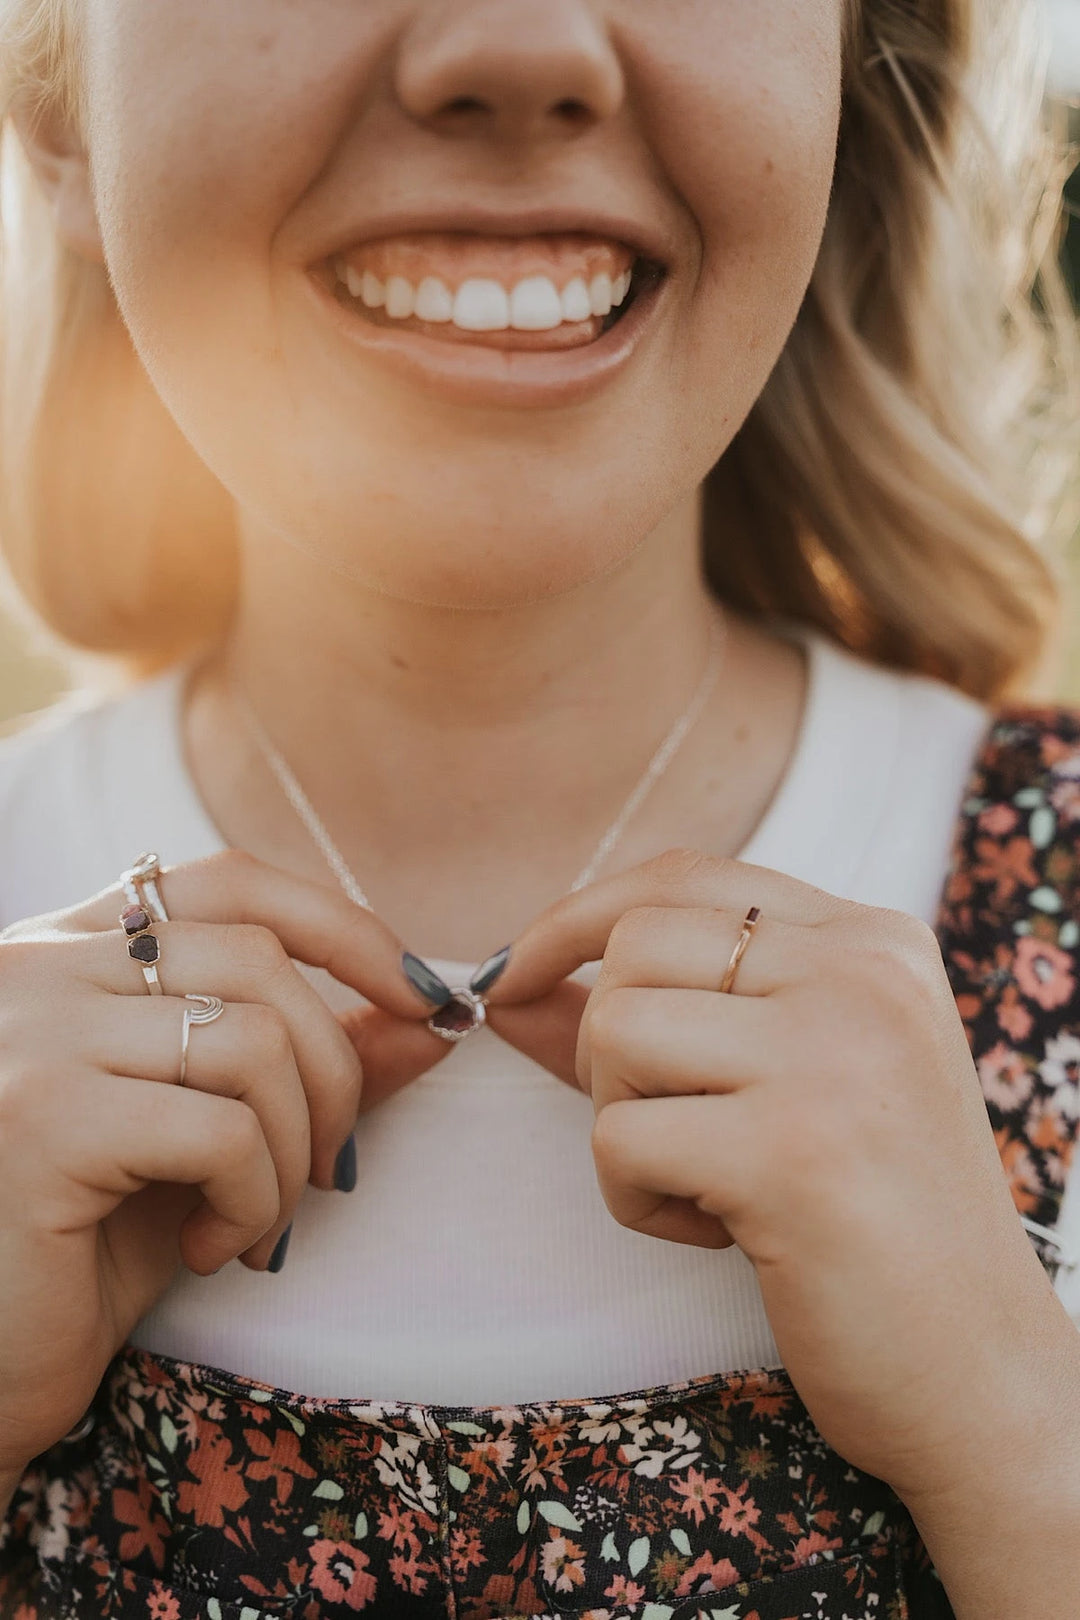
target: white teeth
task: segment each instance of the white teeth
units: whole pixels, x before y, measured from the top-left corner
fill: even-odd
[[[462,330],[479,331],[500,330],[510,327],[510,299],[502,285],[496,281],[479,278],[469,278],[458,288],[454,301],[452,322]]]
[[[386,314],[393,318],[407,318],[413,315],[415,304],[415,290],[408,280],[400,276],[391,276],[386,283]]]
[[[575,276],[560,292],[552,278],[544,274],[524,278],[509,292],[494,279],[475,277],[467,279],[454,293],[440,277],[426,276],[416,288],[405,276],[391,275],[385,283],[370,270],[360,271],[340,257],[335,263],[338,279],[346,285],[352,297],[370,309],[383,308],[391,319],[417,318],[434,324],[451,322],[465,331],[491,331],[511,328],[527,331],[552,330],[564,322],[580,323],[594,317],[604,317],[626,300],[633,275],[629,269],[614,278],[602,271],[587,282],[583,276]]]
[[[359,296],[366,307],[376,308],[381,306],[385,303],[386,291],[384,284],[370,271],[365,271],[362,276]]]
[[[421,320],[442,323],[453,321],[454,300],[446,284],[436,277],[425,277],[417,288],[414,314]]]
[[[602,272],[593,277],[589,285],[589,291],[592,315],[605,316],[609,313],[612,306],[612,279],[608,274]]]
[[[552,280],[543,274],[522,280],[515,285],[510,296],[510,325],[517,330],[550,330],[560,325],[564,318],[561,297]]]
[[[589,319],[592,314],[591,302],[589,290],[583,278],[579,276],[570,281],[562,291],[561,300],[563,319],[569,322],[578,322]]]

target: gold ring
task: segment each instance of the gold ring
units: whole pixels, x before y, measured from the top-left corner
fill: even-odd
[[[719,988],[721,993],[729,993],[733,985],[737,969],[760,917],[760,908],[752,906],[745,917],[740,935],[732,952],[730,959]]]

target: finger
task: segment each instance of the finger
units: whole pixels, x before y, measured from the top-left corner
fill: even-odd
[[[544,994],[584,963],[602,959],[616,923],[627,912],[637,907],[719,908],[736,921],[732,944],[751,905],[760,907],[763,917],[805,927],[813,927],[840,915],[849,902],[769,868],[729,859],[716,859],[690,851],[672,851],[628,871],[565,896],[542,913],[514,943],[507,967],[487,997],[492,1005],[531,1000]]]
[[[160,949],[158,972],[165,996],[148,997],[138,964],[129,957],[121,931],[85,935],[86,972],[99,987],[125,999],[117,1015],[123,1020],[128,1003],[146,1004],[196,994],[215,994],[228,1003],[264,1003],[275,1010],[287,1029],[310,1117],[310,1173],[317,1186],[333,1189],[335,1159],[356,1123],[363,1078],[357,1054],[327,1003],[298,970],[275,935],[257,925],[236,924],[210,925],[171,920],[154,926]],[[116,1023],[108,1024],[110,1064],[131,1071]],[[179,1037],[176,1033],[172,1073],[179,1060]],[[180,1012],[171,1013],[174,1032],[180,1029]],[[218,1026],[211,1025],[193,1033],[193,1040]],[[229,1038],[219,1031],[218,1042]]]
[[[495,1033],[560,1079],[576,1089],[580,1089],[576,1068],[576,1055],[579,1027],[590,993],[588,988],[572,980],[565,980],[538,1000],[506,1007],[488,1007],[487,1021]]]
[[[706,991],[618,986],[592,1001],[581,1022],[575,1062],[579,1085],[592,1096],[597,1109],[626,1098],[736,1092],[765,1080],[776,1070],[776,1008],[767,998],[722,995]]]
[[[154,1085],[132,1076],[97,1075],[88,1084],[71,1089],[62,1132],[54,1132],[55,1164],[69,1181],[88,1191],[87,1222],[103,1220],[123,1199],[154,1181],[197,1185],[205,1200],[186,1219],[180,1231],[180,1255],[190,1270],[205,1276],[238,1255],[247,1254],[249,1264],[266,1266],[280,1212],[279,1184],[275,1164],[256,1113],[243,1102],[183,1088]]]
[[[185,1088],[246,1103],[259,1121],[277,1173],[281,1213],[277,1235],[288,1225],[311,1171],[311,1137],[309,1106],[295,1059],[288,1026],[274,1006],[231,1000],[215,1022],[190,1027]],[[106,1073],[141,1076],[145,1082],[178,1086],[184,1001],[146,996],[141,998],[99,997],[87,1034],[92,1052]]]
[[[718,991],[743,928],[745,912],[724,907],[647,907],[636,907],[622,914],[612,928],[594,992],[597,996],[618,985]],[[763,912],[754,926],[750,941],[737,967],[737,992],[740,997],[765,997],[807,975],[810,955],[819,936],[818,929],[783,921]]]
[[[401,1020],[377,1008],[360,1006],[340,1013],[336,1016],[358,1056],[364,1077],[358,1112],[363,1115],[444,1059],[452,1049],[450,1044],[430,1031],[425,1024]]]
[[[226,850],[200,861],[163,869],[158,886],[171,920],[250,924],[274,932],[290,957],[325,970],[372,1001],[400,1017],[416,1019],[430,1015],[432,1009],[412,987],[401,970],[402,942],[374,913],[356,905],[338,890],[302,879],[239,850]],[[65,915],[65,927],[99,931],[113,929],[126,900],[118,883]]]
[[[601,1110],[593,1124],[592,1147],[600,1191],[615,1220],[644,1234],[711,1247],[724,1247],[752,1198],[758,1146],[741,1096],[681,1096],[614,1102]]]

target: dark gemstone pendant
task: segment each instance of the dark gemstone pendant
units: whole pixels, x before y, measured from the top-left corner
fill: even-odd
[[[451,999],[427,1020],[428,1028],[448,1042],[458,1042],[467,1038],[486,1022],[486,1007],[481,998],[468,989],[459,989],[454,991]]]
[[[142,934],[130,940],[128,946],[129,953],[133,958],[141,963],[148,965],[156,963],[160,956],[159,940],[152,934]]]
[[[151,927],[151,919],[145,910],[139,905],[132,904],[125,907],[119,918],[127,936],[133,936]]]

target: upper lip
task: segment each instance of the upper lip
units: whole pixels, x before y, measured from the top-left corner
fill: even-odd
[[[506,237],[573,232],[617,240],[644,257],[667,268],[673,256],[672,243],[656,226],[638,218],[601,211],[593,207],[539,207],[511,211],[467,205],[429,210],[394,211],[370,216],[336,233],[334,243],[322,257],[327,259],[367,243],[407,233],[432,232],[466,232]]]

